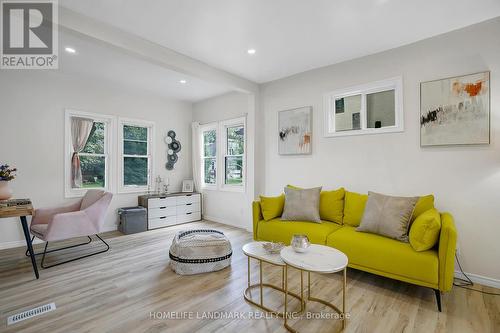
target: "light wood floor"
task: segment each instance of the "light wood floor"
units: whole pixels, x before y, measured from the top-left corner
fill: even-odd
[[[263,314],[243,300],[242,293],[247,283],[247,260],[240,247],[251,240],[251,234],[243,230],[209,222],[200,222],[127,236],[114,232],[105,235],[112,248],[104,254],[41,271],[41,278],[35,281],[29,261],[24,256],[24,248],[19,248],[0,251],[0,332],[220,332],[286,332],[279,318],[255,318]],[[500,332],[500,298],[458,288],[443,296],[443,313],[437,313],[433,291],[354,270],[348,270],[347,308],[351,316],[344,332]],[[179,229],[209,227],[222,230],[232,242],[234,254],[231,267],[218,272],[192,276],[179,276],[170,271],[168,251],[172,238]],[[319,294],[341,305],[341,275],[313,275],[312,282],[313,297]],[[303,332],[337,332],[341,330],[341,323],[333,319],[293,320],[293,326]],[[7,316],[49,302],[55,302],[58,310],[10,326],[6,326]],[[195,319],[151,319],[151,314],[157,312],[176,312],[180,317],[184,311]],[[264,276],[274,283],[279,285],[281,271],[271,266],[264,266]],[[264,296],[269,305],[282,306],[282,296],[275,292],[266,292]],[[199,318],[209,314],[218,316],[226,311],[226,318],[218,320]],[[297,289],[298,275],[293,272],[289,278],[292,288]],[[252,263],[252,280],[258,281],[258,263]],[[328,312],[325,307],[313,304],[307,310]],[[297,306],[297,301],[290,301],[290,307]],[[248,319],[251,313],[255,319]],[[246,318],[234,318],[238,315]]]

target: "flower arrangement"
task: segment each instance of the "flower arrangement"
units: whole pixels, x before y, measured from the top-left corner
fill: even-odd
[[[0,181],[10,181],[14,179],[15,179],[16,175],[17,169],[9,166],[10,165],[4,164],[2,165],[0,165]]]

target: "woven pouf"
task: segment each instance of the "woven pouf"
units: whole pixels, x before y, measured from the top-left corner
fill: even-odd
[[[178,232],[172,242],[169,254],[171,260],[170,263],[171,267],[177,274],[184,275],[189,275],[217,271],[222,269],[230,265],[232,253],[231,243],[223,233],[219,231],[210,229],[198,229]]]

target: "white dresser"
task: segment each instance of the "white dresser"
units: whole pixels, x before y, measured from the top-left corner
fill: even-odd
[[[147,208],[148,231],[149,230],[173,225],[201,220],[201,193],[171,193],[173,194],[155,195],[147,195],[139,196],[139,205]]]

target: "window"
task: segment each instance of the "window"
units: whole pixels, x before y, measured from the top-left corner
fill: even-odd
[[[64,159],[65,167],[65,197],[78,197],[83,195],[87,189],[98,188],[110,191],[113,183],[109,173],[112,168],[111,145],[114,122],[113,117],[70,110],[67,110],[65,116],[65,155]],[[72,178],[72,159],[74,150],[71,130],[72,123],[75,118],[82,118],[91,119],[93,123],[83,149],[78,154],[80,162],[81,178],[81,182],[75,183]]]
[[[243,165],[244,167],[245,135],[245,131],[244,124],[226,124],[224,130],[224,142],[225,146],[224,157],[224,171],[225,169],[224,185],[233,185],[242,186],[244,177],[243,173],[244,171]]]
[[[329,93],[325,95],[325,136],[338,136],[395,132],[400,132],[404,130],[402,99],[402,78],[400,77],[341,90]]]
[[[119,178],[119,192],[141,192],[146,190],[151,186],[152,180],[152,149],[153,123],[139,120],[119,119],[119,163],[120,167]]]
[[[245,132],[245,118],[243,117],[217,123],[213,123],[200,126],[201,160],[201,172],[202,186],[206,189],[217,189],[231,191],[245,191],[245,155],[246,151]]]
[[[106,162],[107,156],[105,140],[105,131],[106,123],[97,121],[94,121],[92,129],[84,149],[79,155],[82,175],[82,188],[105,188],[106,184]]]
[[[202,164],[201,162],[202,170],[202,182],[204,187],[211,187],[216,186],[217,182],[217,134],[216,125],[206,125],[200,128],[201,129],[202,147]]]

